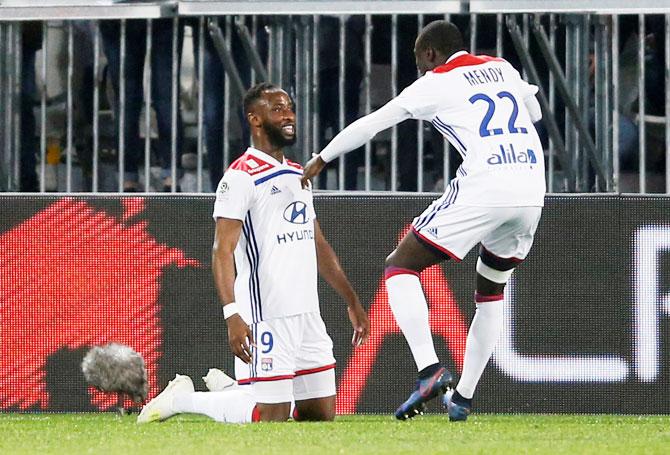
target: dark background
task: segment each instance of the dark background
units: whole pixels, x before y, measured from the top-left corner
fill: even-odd
[[[631,375],[623,382],[526,383],[514,381],[490,362],[477,389],[476,408],[483,412],[670,413],[670,354],[668,350],[669,323],[667,315],[660,315],[660,374],[654,382],[642,382],[635,377],[634,352],[633,238],[635,230],[644,225],[667,226],[670,234],[670,198],[623,196],[548,196],[532,252],[515,274],[515,346],[527,355],[616,355],[628,361]],[[198,389],[205,389],[201,378],[211,366],[232,372],[232,357],[228,350],[224,322],[211,277],[211,246],[213,237],[212,196],[156,197],[147,197],[145,210],[126,223],[147,222],[147,230],[158,242],[183,251],[186,256],[201,261],[202,267],[165,267],[160,283],[159,306],[163,332],[162,353],[158,366],[159,388],[178,373],[191,375]],[[431,196],[374,195],[316,195],[316,208],[322,229],[338,254],[364,305],[369,306],[383,277],[384,258],[392,251],[402,230],[433,200]],[[410,352],[401,334],[386,338],[356,408],[358,412],[391,413],[412,390],[416,373]],[[59,411],[91,409],[82,376],[77,367],[86,349],[64,349],[48,358],[45,381],[51,397],[48,405],[26,409]],[[322,281],[320,285],[321,311],[335,345],[339,383],[351,352],[351,329],[343,302]],[[474,312],[473,299],[476,255],[474,250],[460,265],[449,261],[443,265],[444,273],[468,324]],[[0,241],[3,235],[59,199],[55,197],[0,196]],[[123,209],[118,196],[77,198],[121,220]],[[663,296],[670,291],[670,251],[661,255],[658,282]],[[454,372],[458,371],[444,340],[435,338],[439,358]],[[21,383],[5,377],[1,387],[22,388]],[[13,358],[0,358],[0,364],[12,363]],[[0,251],[3,263],[10,252]],[[15,410],[0,403],[0,409]],[[32,274],[29,267],[19,273]]]

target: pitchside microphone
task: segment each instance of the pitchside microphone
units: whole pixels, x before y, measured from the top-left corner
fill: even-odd
[[[148,392],[147,374],[144,361],[141,355],[128,346],[117,343],[110,343],[103,346],[96,346],[90,349],[82,361],[81,367],[87,383],[104,392],[115,392],[120,394],[118,402],[122,403],[122,395],[126,394],[135,402],[142,402],[146,399]]]

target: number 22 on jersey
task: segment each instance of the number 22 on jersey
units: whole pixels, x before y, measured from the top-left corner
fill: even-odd
[[[478,93],[469,98],[470,103],[474,104],[481,100],[488,104],[488,108],[480,124],[479,131],[481,137],[485,137],[505,134],[504,128],[494,127],[489,130],[489,125],[496,111],[496,101],[484,93]],[[502,91],[497,94],[498,102],[502,102],[507,99],[512,103],[512,111],[508,120],[507,125],[508,132],[512,134],[527,134],[528,130],[526,128],[517,126],[516,122],[519,112],[517,100],[509,91]]]

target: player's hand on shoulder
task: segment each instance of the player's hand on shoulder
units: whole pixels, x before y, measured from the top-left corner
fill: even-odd
[[[251,349],[255,344],[251,330],[249,327],[240,316],[239,314],[235,314],[226,319],[228,334],[230,348],[234,355],[247,364],[251,362],[252,353]]]
[[[308,188],[310,182],[312,178],[319,174],[326,164],[319,154],[314,154],[312,158],[308,161],[304,168],[302,177],[301,182],[303,188]]]
[[[358,301],[348,305],[348,314],[354,331],[352,339],[352,344],[354,347],[358,347],[366,342],[368,338],[370,329],[370,322],[365,310]]]

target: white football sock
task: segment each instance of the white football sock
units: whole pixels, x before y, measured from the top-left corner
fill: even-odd
[[[180,413],[193,413],[206,415],[218,422],[231,423],[248,423],[252,421],[252,413],[255,406],[256,402],[251,393],[250,387],[236,387],[225,391],[209,392],[196,392],[175,396],[173,405],[176,411]]]
[[[469,399],[473,397],[476,386],[491,356],[502,331],[503,319],[503,300],[476,303],[477,309],[468,333],[465,351],[463,369],[460,379],[456,388],[460,395]]]
[[[428,366],[439,362],[435,350],[429,323],[429,314],[428,307],[418,275],[401,273],[386,278],[386,285],[389,303],[397,323],[405,337],[413,356],[419,372]]]

